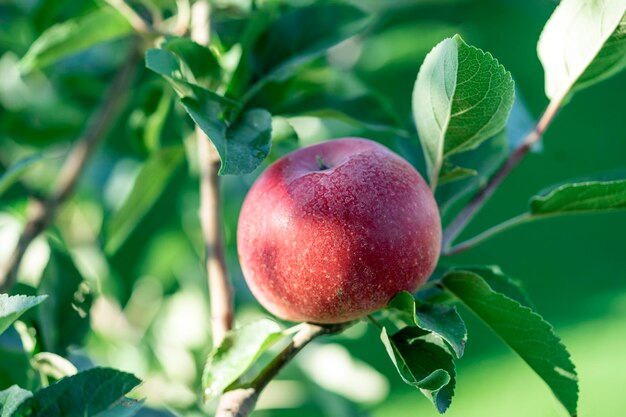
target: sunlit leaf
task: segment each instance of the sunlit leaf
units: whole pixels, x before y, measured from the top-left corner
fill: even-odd
[[[545,72],[545,88],[547,96],[552,99],[565,96],[569,93],[593,84],[609,77],[626,67],[626,0],[596,0],[592,1],[570,0],[562,0],[546,24],[538,42],[538,53]]]
[[[16,385],[13,385],[7,389],[0,392],[0,417],[12,417],[14,413],[20,405],[27,399],[32,396],[31,392],[23,389]]]
[[[38,296],[31,296],[17,295],[11,296],[7,294],[0,294],[0,334],[4,332],[7,328],[25,312],[43,302],[48,297],[44,295]]]
[[[531,214],[535,216],[566,214],[571,213],[592,212],[613,210],[626,208],[626,180],[616,180],[612,181],[589,181],[562,185],[543,195],[533,197],[530,202]]]
[[[249,369],[262,353],[268,349],[282,337],[281,328],[277,323],[267,319],[263,319],[243,326],[228,333],[220,345],[209,355],[203,376],[203,386],[205,402],[218,396],[223,392]]]
[[[87,15],[65,21],[55,25],[47,30],[33,43],[21,62],[21,69],[26,72],[48,66],[63,58],[88,48],[96,44],[122,37],[131,33],[133,29],[126,19],[117,11],[107,6],[101,8],[91,12]]]
[[[419,72],[413,92],[413,114],[422,143],[431,183],[436,184],[444,158],[455,154],[473,149],[504,128],[514,100],[514,84],[510,74],[491,55],[465,43],[457,34],[441,42],[428,54]]]

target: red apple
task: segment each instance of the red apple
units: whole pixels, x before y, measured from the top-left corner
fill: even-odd
[[[382,145],[365,139],[345,137],[297,150],[272,164],[254,183],[243,204],[238,227],[238,251],[244,276],[254,296],[271,313],[286,320],[320,323],[339,323],[362,317],[383,307],[401,290],[414,291],[431,276],[438,259],[441,241],[441,226],[438,208],[430,189],[418,172],[406,161]]]

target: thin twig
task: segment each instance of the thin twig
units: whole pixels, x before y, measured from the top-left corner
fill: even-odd
[[[381,324],[375,319],[374,318],[372,315],[368,315],[367,317],[370,322],[376,327],[380,330],[384,329],[383,328]]]
[[[0,274],[0,292],[9,292],[17,280],[17,273],[22,259],[28,247],[37,236],[49,227],[59,208],[68,198],[72,193],[84,169],[89,158],[97,148],[100,142],[118,115],[125,100],[126,94],[133,80],[139,57],[137,46],[133,43],[132,50],[107,91],[102,103],[92,116],[85,129],[82,136],[74,145],[63,164],[51,194],[45,200],[33,199],[30,203],[28,209],[27,222],[15,248]]]
[[[189,0],[176,0],[177,11],[176,20],[176,24],[173,32],[180,36],[185,36],[188,30],[191,17],[191,8]]]
[[[553,99],[550,103],[532,131],[526,137],[522,143],[511,155],[484,187],[480,190],[464,209],[460,212],[448,226],[443,233],[442,246],[442,254],[447,253],[454,241],[483,206],[513,169],[517,166],[530,150],[535,143],[540,140],[547,128],[553,120],[561,106],[564,96],[560,96]]]
[[[220,183],[218,173],[220,166],[220,159],[216,149],[204,132],[198,127],[196,127],[200,173],[200,219],[205,246],[205,260],[210,294],[213,342],[215,346],[220,344],[228,330],[232,329],[233,317],[233,310],[232,303],[233,293],[230,283],[225,259],[224,242],[222,228],[220,189]],[[202,45],[209,45],[209,6],[207,1],[201,1],[194,4],[193,15],[192,39]]]
[[[123,0],[105,0],[108,4],[119,12],[131,25],[135,31],[141,34],[148,34],[154,31],[153,30],[152,27],[129,5]]]
[[[535,218],[529,213],[523,213],[523,214],[516,216],[496,225],[477,235],[445,250],[442,254],[444,256],[451,256],[465,251],[505,230],[512,228],[527,222]]]
[[[246,387],[227,392],[222,398],[218,406],[216,413],[216,417],[246,417],[253,411],[260,394],[270,381],[274,379],[277,375],[305,346],[318,337],[325,335],[339,333],[354,324],[354,322],[334,325],[320,325],[305,323],[301,328],[294,336],[292,340],[256,378]]]

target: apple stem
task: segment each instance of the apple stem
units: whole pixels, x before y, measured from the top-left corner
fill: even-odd
[[[140,57],[138,43],[134,43],[129,54],[106,93],[101,105],[95,111],[88,122],[82,135],[68,154],[61,168],[52,193],[46,198],[33,199],[29,204],[27,222],[15,248],[0,274],[0,293],[8,293],[17,281],[17,273],[25,252],[36,237],[46,230],[52,222],[60,206],[71,196],[82,173],[83,173],[89,159],[97,149],[101,141],[118,116],[125,102],[126,94],[130,89]]]
[[[323,158],[319,155],[316,155],[316,160],[318,164],[320,170],[326,170],[330,168],[325,162]]]
[[[367,317],[370,322],[376,327],[380,330],[384,329],[383,328],[383,326],[375,319],[374,319],[372,315],[368,315]]]

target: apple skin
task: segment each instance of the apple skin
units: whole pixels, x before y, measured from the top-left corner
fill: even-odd
[[[438,208],[430,189],[418,172],[404,159],[378,143],[361,138],[342,138],[303,148],[285,156],[268,167],[254,183],[243,204],[239,219],[237,236],[239,256],[243,274],[252,293],[268,311],[285,320],[319,323],[341,323],[362,317],[382,308],[400,291],[414,291],[428,279],[435,267],[439,256],[441,241],[441,224]]]

